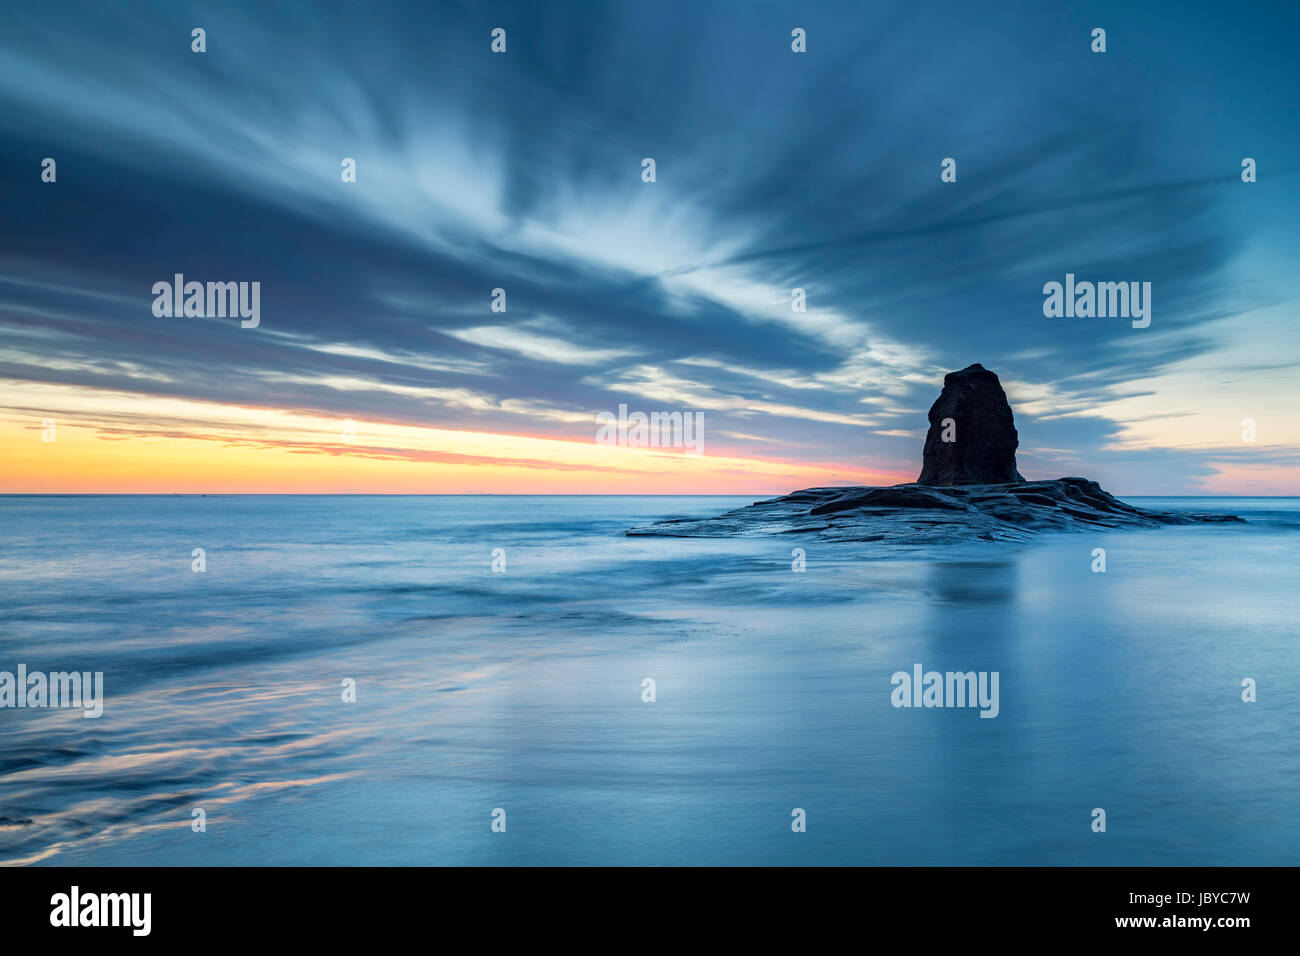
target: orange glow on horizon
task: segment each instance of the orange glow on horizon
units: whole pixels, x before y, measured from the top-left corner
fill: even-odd
[[[355,435],[344,434],[343,420],[305,413],[97,392],[90,403],[84,390],[28,385],[25,407],[49,408],[48,414],[9,414],[0,421],[0,494],[138,493],[317,494],[701,494],[777,495],[816,485],[890,484],[913,479],[912,469],[871,471],[843,462],[798,462],[711,447],[706,433],[702,455],[692,456],[675,449],[606,447],[591,441],[365,422],[354,422]],[[43,441],[46,418],[54,422],[53,441]],[[104,416],[99,421],[80,412],[89,405]]]
[[[709,494],[772,497],[815,486],[898,484],[916,480],[915,462],[881,462],[876,468],[845,461],[809,461],[756,453],[735,437],[730,444],[706,433],[702,455],[694,456],[675,449],[609,447],[596,444],[594,419],[589,440],[532,433],[511,434],[362,421],[354,423],[355,434],[345,434],[344,419],[319,414],[36,383],[1,381],[6,401],[0,408],[0,494]],[[1296,470],[1288,465],[1214,463],[1214,473],[1199,480],[1202,488],[1181,494],[1285,496],[1296,494]],[[43,441],[45,420],[54,422],[54,441]],[[1144,489],[1131,494],[1160,494],[1160,489]]]

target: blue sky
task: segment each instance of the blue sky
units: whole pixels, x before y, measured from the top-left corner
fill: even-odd
[[[704,410],[712,449],[736,459],[815,465],[845,482],[917,470],[927,411],[946,372],[977,361],[1000,373],[1016,411],[1026,477],[1085,474],[1122,493],[1300,493],[1296,312],[1298,111],[1295,4],[845,3],[399,3],[9,4],[0,43],[0,152],[5,226],[0,254],[0,419],[26,430],[48,413],[106,439],[167,436],[239,442],[229,409],[255,406],[406,427],[592,442],[594,413],[618,408]],[[154,318],[151,285],[178,272],[190,279],[262,282],[262,326]],[[1084,279],[1152,282],[1152,323],[1043,317],[1042,286],[1070,272]],[[356,158],[358,182],[340,182],[341,158]],[[39,181],[44,156],[57,158],[57,183]],[[190,29],[207,30],[207,53],[190,52]],[[507,53],[489,52],[492,28],[507,30]],[[944,157],[957,159],[957,183],[939,182]],[[1091,28],[1107,30],[1107,52],[1090,52]],[[1258,162],[1258,183],[1239,180],[1245,156]],[[507,313],[488,310],[495,287],[507,289]],[[806,289],[808,312],[790,310],[791,288]],[[807,30],[807,53],[790,51],[792,28]],[[1259,423],[1256,443],[1239,440],[1244,417]],[[657,182],[641,181],[642,158],[655,158]],[[754,490],[739,467],[733,490]]]

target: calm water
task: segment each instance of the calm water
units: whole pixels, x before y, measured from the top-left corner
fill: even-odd
[[[60,864],[1294,864],[1300,861],[1300,634],[1297,625],[1300,499],[1131,499],[1151,506],[1237,512],[1248,524],[1041,537],[1031,543],[888,552],[790,537],[730,540],[623,538],[624,528],[671,515],[713,515],[752,499],[627,497],[1,497],[0,510],[0,671],[103,670],[104,716],[92,721],[77,711],[0,709],[0,861]],[[927,669],[1000,672],[1000,716],[982,720],[975,709],[894,709],[889,676],[917,662]],[[1090,832],[1092,808],[1107,810],[1107,833]],[[807,572],[791,572],[791,548],[807,549]],[[1241,702],[1242,678],[1258,681],[1258,702]],[[1107,573],[1091,573],[1094,547],[1107,549]],[[790,831],[794,807],[807,810],[807,833]],[[507,832],[491,832],[491,811],[506,809]],[[193,808],[206,810],[207,832],[191,832]],[[357,702],[341,702],[343,679],[357,681]],[[206,573],[191,571],[193,548],[206,549]],[[656,680],[656,702],[640,699],[645,677]],[[505,549],[505,572],[491,570],[494,548]]]

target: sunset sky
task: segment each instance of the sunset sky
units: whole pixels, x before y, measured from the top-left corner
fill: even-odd
[[[1300,198],[1295,4],[826,3],[803,5],[754,2],[337,4],[312,1],[260,5],[105,3],[11,6],[0,41],[0,492],[780,493],[819,484],[908,482],[918,473],[927,412],[947,372],[977,361],[999,373],[1015,410],[1024,476],[1088,475],[1118,494],[1300,494]],[[242,329],[237,319],[155,317],[151,287],[177,273],[196,281],[260,281],[261,325]],[[1152,282],[1152,320],[1044,318],[1042,286],[1069,273],[1088,280]],[[598,446],[596,413],[630,409],[704,413],[704,454]],[[1090,52],[1090,29],[1107,29],[1107,53]],[[1258,183],[1240,181],[1243,156],[1258,162]],[[943,158],[957,159],[957,183],[939,181]],[[192,28],[207,30],[207,53],[190,52]],[[356,158],[357,183],[340,181],[342,158]],[[807,53],[790,51],[792,28],[807,30]],[[490,52],[492,28],[507,30],[507,52]],[[57,160],[57,182],[41,182],[43,158]],[[642,182],[642,158],[655,158],[657,182]],[[507,311],[491,311],[492,289],[506,289]],[[794,287],[806,289],[807,312],[791,310]],[[1243,419],[1255,421],[1256,441],[1242,441]]]

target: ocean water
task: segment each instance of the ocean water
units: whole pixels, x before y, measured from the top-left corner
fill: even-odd
[[[0,709],[0,864],[736,864],[1244,865],[1300,863],[1300,587],[1300,499],[1129,499],[1152,507],[1240,513],[1249,523],[1042,536],[1030,542],[889,551],[791,536],[751,539],[625,538],[624,529],[664,517],[714,515],[753,499],[702,497],[0,497],[0,671],[103,671],[104,715],[86,720],[80,710]],[[999,672],[999,715],[989,720],[970,708],[894,708],[890,675],[919,663],[928,670]],[[1242,679],[1257,681],[1257,702],[1242,702]],[[1093,548],[1106,549],[1107,572],[1093,573]],[[1106,833],[1092,832],[1093,808],[1106,810]],[[806,571],[792,571],[792,548],[806,549]],[[206,572],[192,571],[192,549],[206,550]],[[793,809],[806,811],[806,832],[792,832]],[[493,809],[505,810],[506,832],[492,832]],[[655,680],[655,702],[642,701],[643,679]],[[356,681],[356,702],[342,701],[346,679]],[[204,810],[206,831],[191,828],[195,808]],[[493,571],[493,549],[504,549],[505,570]]]

